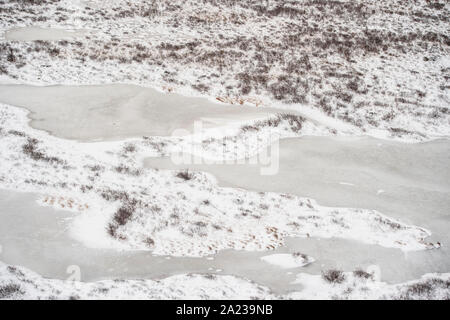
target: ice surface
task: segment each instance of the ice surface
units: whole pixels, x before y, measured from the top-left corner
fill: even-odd
[[[86,34],[86,30],[70,30],[55,28],[44,28],[29,26],[31,27],[16,28],[9,30],[5,32],[5,40],[22,41],[47,40],[50,41],[65,39],[73,39],[78,38]]]
[[[166,94],[153,89],[130,85],[113,85],[83,86],[51,86],[45,87],[21,85],[0,85],[0,102],[25,108],[31,111],[32,127],[48,131],[57,136],[65,138],[83,140],[118,140],[131,137],[148,136],[170,136],[177,129],[193,131],[194,122],[202,120],[202,125],[206,128],[227,126],[246,121],[265,118],[277,111],[272,109],[214,103],[204,98],[198,98],[188,97],[177,94]]]
[[[273,265],[275,265],[285,269],[288,269],[302,267],[313,262],[314,262],[314,258],[305,255],[299,254],[274,254],[261,257],[262,260]]]
[[[381,266],[383,279],[390,281],[411,280],[427,272],[447,272],[450,264],[449,236],[450,224],[449,212],[450,202],[450,173],[449,169],[450,151],[449,140],[441,140],[417,144],[407,144],[370,138],[360,138],[304,137],[280,141],[280,170],[275,176],[261,176],[258,165],[245,164],[229,165],[174,165],[169,158],[149,158],[145,160],[146,166],[163,169],[175,169],[186,168],[208,172],[217,177],[220,185],[260,191],[288,192],[310,197],[317,200],[319,204],[331,206],[375,209],[406,222],[425,227],[433,233],[429,241],[438,241],[444,245],[440,249],[403,254],[397,250],[368,245],[345,239],[322,239],[306,238],[288,239],[289,248],[313,256],[318,262],[307,266],[308,272],[318,273],[325,268],[341,268],[349,270],[356,265],[366,267],[372,264],[377,264]]]

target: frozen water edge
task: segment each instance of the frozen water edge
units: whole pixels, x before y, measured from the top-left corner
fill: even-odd
[[[220,188],[210,176],[199,173],[186,181],[169,172],[141,168],[140,161],[144,155],[158,154],[148,139],[136,139],[130,153],[123,142],[81,143],[59,139],[28,127],[26,113],[16,108],[3,105],[1,122],[2,130],[2,168],[0,179],[4,188],[44,193],[40,203],[59,207],[80,213],[73,223],[72,234],[88,246],[108,248],[135,249],[151,249],[156,254],[166,254],[182,256],[204,256],[224,249],[267,250],[283,245],[286,236],[336,237],[352,239],[407,251],[433,248],[434,244],[424,241],[430,232],[422,228],[401,223],[372,210],[321,207],[311,200],[285,194],[251,192],[237,189]],[[131,203],[135,211],[128,215],[126,222],[116,215],[124,206],[128,207]]]
[[[223,270],[219,274],[234,275],[250,279],[271,288],[275,292],[285,292],[292,287],[296,289],[296,285],[289,285],[294,279],[294,275],[284,273],[277,267],[269,266],[258,258],[265,252],[248,252],[229,250],[222,251],[215,255],[201,258],[197,257],[175,257],[154,255],[147,250],[122,251],[88,248],[71,237],[67,230],[76,213],[38,206],[36,199],[37,195],[33,194],[0,190],[0,243],[2,247],[0,255],[0,260],[10,265],[19,265],[35,271],[44,277],[54,279],[66,279],[69,275],[66,271],[70,265],[76,265],[80,271],[80,279],[85,282],[89,282],[107,279],[159,279],[174,275],[189,273],[219,273],[215,270]],[[278,252],[286,252],[287,248],[280,248]]]
[[[343,239],[288,238],[285,245],[269,252],[224,250],[205,258],[157,256],[146,250],[123,251],[88,248],[71,237],[68,230],[77,213],[38,206],[35,200],[38,195],[0,190],[0,242],[2,249],[0,260],[10,265],[19,265],[35,271],[46,278],[66,279],[69,275],[66,269],[73,264],[79,268],[81,280],[90,282],[106,279],[158,279],[185,273],[216,273],[221,270],[220,274],[233,275],[246,278],[268,287],[274,292],[278,294],[300,289],[298,284],[293,284],[295,273],[299,271],[320,275],[322,270],[335,269],[351,271],[358,267],[367,268],[377,263],[381,272],[381,280],[390,283],[397,283],[415,279],[426,273],[438,273],[448,271],[448,263],[446,259],[446,246],[439,250],[428,250],[415,256],[409,253],[409,258],[400,251]],[[268,264],[261,259],[268,255],[277,256],[299,256],[307,252],[309,264],[285,271],[278,266]]]
[[[220,164],[202,164],[176,165],[168,158],[149,158],[145,160],[146,166],[161,169],[201,171],[211,173],[217,178],[219,186],[238,188],[249,190],[296,194],[315,199],[320,205],[357,208],[375,209],[389,216],[414,225],[419,225],[434,232],[429,241],[438,241],[444,245],[438,250],[410,252],[404,255],[394,250],[387,250],[374,246],[369,246],[343,239],[319,239],[301,238],[289,239],[285,242],[291,250],[314,256],[318,262],[307,267],[309,273],[320,273],[323,268],[339,268],[350,271],[354,265],[366,267],[372,263],[381,266],[384,281],[407,281],[418,277],[427,272],[447,272],[450,264],[449,235],[449,178],[448,163],[450,157],[449,140],[441,140],[417,144],[405,144],[369,138],[345,138],[311,137],[285,139],[280,142],[279,172],[271,177],[260,176],[259,165],[245,164],[228,165]],[[343,186],[342,181],[350,183]]]
[[[381,100],[385,107],[379,108],[359,108],[360,111],[344,106],[344,110],[347,110],[352,115],[356,113],[364,120],[364,115],[369,116],[374,113],[378,118],[382,118],[383,122],[376,124],[371,124],[363,123],[363,128],[373,128],[379,126],[379,130],[369,130],[369,134],[384,136],[389,135],[388,130],[395,132],[402,132],[402,129],[408,129],[404,131],[418,132],[411,138],[413,141],[448,135],[448,111],[445,115],[446,106],[448,105],[448,90],[443,89],[439,89],[439,79],[445,78],[445,68],[448,64],[448,60],[444,52],[437,47],[436,57],[430,57],[431,50],[426,49],[425,52],[421,51],[403,56],[391,56],[386,62],[383,56],[379,56],[372,57],[369,53],[369,59],[357,59],[357,63],[352,65],[367,78],[373,77],[377,83],[380,76],[381,85],[374,84],[372,80],[366,81],[368,87],[375,88],[374,92],[379,91],[384,92],[384,89],[394,90],[391,100],[387,94],[372,95],[373,92],[369,92],[368,99],[378,104]],[[173,71],[174,64],[170,63],[162,68],[151,66],[151,62],[128,63],[122,68],[117,68],[117,61],[111,61],[102,62],[99,58],[96,62],[92,57],[87,61],[80,59],[81,63],[77,62],[81,52],[83,56],[90,56],[95,58],[97,54],[93,55],[87,50],[74,50],[78,43],[69,43],[64,40],[61,44],[57,43],[52,44],[42,43],[35,48],[33,44],[25,43],[18,43],[6,42],[8,47],[16,53],[18,60],[16,64],[7,64],[6,71],[10,74],[1,78],[8,80],[15,79],[19,81],[30,81],[49,84],[61,83],[63,81],[72,81],[77,84],[81,83],[85,84],[89,81],[97,82],[108,81],[122,81],[127,78],[131,82],[141,82],[147,85],[159,86],[164,84],[161,75]],[[169,24],[167,20],[162,23],[159,20],[160,28],[155,28],[147,23],[139,25],[149,19],[141,19],[139,16],[132,19],[111,19],[112,24],[102,19],[98,19],[86,20],[86,12],[81,13],[81,9],[79,14],[69,15],[67,23],[72,23],[74,26],[82,24],[84,20],[89,25],[94,25],[101,30],[100,34],[95,41],[84,41],[80,42],[80,47],[86,48],[91,47],[96,51],[101,48],[110,36],[116,36],[125,42],[146,38],[144,34],[135,35],[135,31],[136,27],[142,30],[157,30],[156,34],[163,35],[159,39],[163,41],[172,40],[169,44],[179,44],[184,42],[184,39],[179,39],[182,32],[192,39],[196,38],[192,31],[198,28],[204,29],[199,25],[195,25],[193,30],[184,25],[177,28],[182,31],[179,33],[167,27]],[[443,215],[432,221],[431,224],[427,221],[429,217],[422,214],[421,218],[416,215],[419,210],[413,210],[415,215],[414,218],[406,217],[398,210],[398,203],[392,204],[393,211],[389,205],[388,210],[378,208],[374,208],[387,214],[410,224],[415,224],[423,226],[435,233],[435,228],[441,221],[443,226],[447,219],[448,215]],[[201,77],[210,74],[212,70],[204,70],[201,65],[195,65],[191,68],[181,65],[184,70],[174,77],[176,81],[180,79],[184,83],[179,90],[183,90],[192,94],[191,86]],[[372,31],[381,27],[386,26],[395,32],[399,31],[394,25],[398,23],[403,29],[412,31],[414,27],[407,18],[403,18],[398,21],[394,16],[394,22],[389,15],[378,15],[378,14],[370,18]],[[41,197],[41,202],[47,204],[62,206],[65,208],[88,208],[88,203],[79,203],[75,200],[71,198],[67,199],[58,197],[52,194]],[[416,25],[418,30],[444,31],[448,29],[443,21],[439,22],[439,15],[431,10],[424,10],[426,16],[432,17],[433,19],[438,18],[438,24],[432,23],[427,19],[416,21]],[[413,92],[408,94],[415,96],[414,89],[420,89],[417,93],[418,96],[422,95],[426,98],[418,101],[426,104],[431,103],[431,106],[416,104],[416,100],[400,99],[398,100],[404,104],[398,108],[390,108],[389,104],[404,94],[403,89],[404,88]],[[223,88],[216,84],[223,83],[224,78],[228,77],[233,78],[234,73],[220,70],[219,80],[213,76],[207,85],[212,85],[212,90],[208,93],[212,96],[224,94]],[[409,190],[413,189],[413,195],[419,195],[420,199],[425,200],[423,205],[420,205],[420,209],[427,213],[427,203],[432,203],[436,198],[440,199],[435,190],[422,194],[420,189],[408,188],[404,188]],[[25,14],[12,10],[4,12],[14,12],[13,16],[17,15],[18,21],[7,19],[3,19],[2,24],[2,28],[10,28],[17,23],[17,26],[30,23]],[[309,118],[314,119],[318,122],[325,123],[333,122],[321,112],[308,111],[307,108],[301,108],[297,105],[291,107],[298,107],[304,114],[309,113]],[[58,23],[52,17],[54,10],[43,10],[45,11],[42,15],[43,20],[48,22],[42,22],[43,26],[52,26],[53,23],[58,27],[60,21],[58,16]],[[248,30],[254,30],[265,38],[267,35],[264,29],[259,28],[253,19],[246,14],[251,13],[244,9],[246,19],[250,17],[247,21],[253,27]],[[360,133],[359,128],[341,128],[344,123],[333,123],[335,129],[339,128],[339,134],[346,130],[353,134]],[[40,153],[41,151],[45,152],[48,150],[38,149],[38,151],[32,155],[36,157],[41,156],[47,161],[54,162],[46,153]],[[348,71],[348,64],[340,65],[343,61],[332,57],[331,59],[339,65],[343,75]],[[385,122],[384,111],[390,109],[397,110],[402,110],[401,114],[392,119],[392,114],[386,113],[387,119]],[[46,181],[29,179],[27,178],[25,182],[27,184],[38,185],[43,188]],[[328,61],[322,61],[312,60],[312,64],[325,68],[329,66]],[[197,8],[190,3],[185,13],[189,15],[196,12]],[[62,11],[72,8],[72,1],[63,1],[63,6]],[[381,197],[393,197],[392,189],[381,195]],[[83,183],[79,189],[83,188],[83,194],[88,193],[84,191],[92,185]],[[359,28],[353,28],[359,24],[353,20],[350,29],[359,32]],[[132,173],[137,172],[133,170],[140,169],[140,165],[133,163],[131,170]],[[58,181],[58,185],[52,184],[56,188],[63,188],[65,182]],[[126,51],[125,59],[133,57],[133,49],[129,55]],[[445,186],[433,184],[434,187],[445,190]],[[41,44],[43,49],[40,53],[32,52],[36,48],[38,51]],[[338,27],[340,24],[332,20],[330,25]],[[245,70],[239,62],[235,69]],[[125,155],[123,161],[123,163],[133,156]],[[231,12],[224,8],[225,18]],[[208,50],[214,47],[206,43],[204,45]],[[326,83],[324,87],[327,91],[330,87],[330,83]],[[265,97],[261,97],[269,104],[273,102]],[[349,207],[358,207],[365,208],[367,207],[359,204]],[[439,233],[433,240],[442,240]],[[229,30],[227,27],[227,33],[245,30]],[[37,148],[42,148],[42,141],[37,143]],[[420,76],[415,76],[407,75],[409,71]],[[420,5],[414,4],[415,8],[425,9]],[[287,35],[282,33],[283,28],[277,30],[278,34]],[[404,17],[413,16],[401,11]],[[344,203],[349,199],[343,198],[338,200]],[[277,24],[282,25],[283,19],[277,20]],[[331,132],[323,129],[322,134],[328,134]],[[124,35],[130,31],[133,35],[129,37]],[[19,145],[25,146],[24,141],[18,141]],[[330,206],[336,205],[331,199],[326,200],[331,202]],[[149,73],[151,79],[143,78],[142,75],[147,76]],[[87,178],[96,179],[94,173]],[[443,251],[440,250],[428,250],[434,253]],[[356,99],[357,102],[361,97],[358,92]],[[211,150],[209,153],[214,157],[215,151]],[[100,73],[98,71],[99,67],[106,72]],[[75,188],[76,183],[72,182],[71,188]],[[264,21],[262,25],[273,25]],[[128,172],[122,167],[114,167],[121,168],[122,172]],[[204,52],[198,52],[195,56],[199,56]],[[44,175],[48,175],[48,171],[44,169]],[[412,180],[406,180],[406,183],[415,182]],[[416,43],[410,46],[413,50]],[[105,38],[105,42],[97,40]],[[151,41],[157,45],[159,41]],[[148,52],[148,46],[143,50]],[[194,69],[194,74],[188,69]],[[56,54],[57,58],[49,58],[49,56],[54,57]],[[438,37],[443,36],[440,31]],[[449,203],[443,201],[444,206]],[[238,62],[244,61],[244,59],[239,59]],[[393,89],[397,87],[402,89],[398,90]],[[313,198],[318,200],[318,197],[311,196]],[[22,59],[27,64],[22,64]],[[387,3],[388,7],[393,3]],[[377,16],[381,16],[381,19],[377,19]],[[248,34],[247,30],[242,34]],[[386,138],[392,138],[393,134]],[[373,207],[369,206],[367,208],[374,209]],[[430,44],[427,42],[425,48]],[[31,51],[31,54],[24,53]],[[420,62],[426,59],[427,62]],[[286,107],[284,104],[279,107]],[[319,201],[322,205],[325,202]],[[106,5],[104,9],[109,9]],[[220,25],[216,28],[220,30]],[[150,50],[154,49],[150,45]],[[247,50],[247,52],[252,52],[252,50]],[[345,81],[341,82],[345,86]],[[33,143],[29,148],[33,148]],[[434,202],[431,206],[435,207]],[[176,63],[175,70],[178,66]],[[408,106],[412,103],[412,107]],[[166,151],[170,151],[168,147]],[[341,205],[347,207],[349,205]],[[392,54],[392,51],[387,54]],[[64,177],[60,180],[65,180]],[[101,175],[104,176],[102,171]]]
[[[391,285],[375,280],[372,275],[364,272],[339,274],[339,281],[329,282],[319,276],[314,276],[306,274],[299,274],[296,281],[303,284],[304,289],[284,295],[275,295],[267,288],[242,278],[227,276],[188,274],[173,276],[158,281],[150,280],[111,280],[89,283],[44,279],[37,274],[24,268],[9,266],[0,262],[0,286],[2,295],[0,299],[168,299],[449,299],[450,274],[425,274],[421,279],[396,285]]]
[[[192,132],[195,122],[202,121],[203,126],[210,129],[224,127],[229,129],[259,119],[264,119],[280,111],[272,108],[257,108],[214,103],[204,98],[188,97],[173,93],[168,94],[152,89],[133,85],[113,84],[112,85],[60,86],[0,85],[0,102],[11,105],[25,108],[30,111],[31,124],[33,128],[47,131],[58,137],[83,141],[100,141],[120,140],[145,136],[169,136],[182,129]]]
[[[58,176],[58,172],[61,168],[46,164],[45,161],[32,161],[23,156],[21,146],[26,143],[27,138],[36,138],[40,140],[38,150],[50,155],[54,155],[75,163],[81,172],[89,172],[86,167],[85,160],[89,159],[88,167],[100,163],[103,167],[120,163],[124,156],[128,163],[136,163],[135,168],[139,168],[139,159],[143,158],[143,154],[156,156],[162,154],[149,145],[140,139],[129,139],[125,141],[93,143],[82,143],[55,138],[43,132],[29,128],[27,122],[26,113],[18,109],[4,105],[2,109],[1,134],[1,141],[6,142],[8,146],[1,150],[10,150],[12,154],[3,154],[2,164],[13,160],[12,171],[5,168],[0,175],[0,181],[7,184],[8,189],[18,189],[14,184],[21,181],[20,175],[25,173],[20,171],[18,180],[12,179],[20,170],[16,169],[18,163],[33,168],[29,171],[30,177],[22,179],[21,189],[49,195],[41,198],[41,203],[48,205],[52,203],[56,207],[68,209],[71,205],[75,216],[80,215],[78,211],[78,205],[83,205],[83,203],[68,201],[84,199],[98,201],[87,192],[73,191],[80,195],[79,199],[66,198],[66,191],[61,191],[64,187],[60,184],[56,183],[52,186],[44,185],[52,181],[52,172]],[[207,191],[215,190],[215,180],[208,176],[199,180],[198,175],[192,183],[202,183],[206,182],[214,188]],[[135,155],[129,155],[123,152],[125,146],[130,143],[134,143],[138,150]],[[158,172],[163,176],[157,176],[169,183],[175,179],[171,173]],[[74,176],[56,179],[58,183],[62,180],[69,183]],[[40,180],[36,179],[40,175],[33,174],[41,170],[46,173]],[[308,201],[304,204],[320,209],[314,202]],[[165,139],[155,137],[153,143],[159,143]],[[108,178],[120,176],[117,172],[113,172]],[[124,176],[120,180],[127,180],[131,177]],[[87,226],[93,221],[85,220]],[[89,157],[84,156],[89,150]],[[147,170],[156,174],[151,168]],[[289,201],[289,197],[281,201]],[[124,249],[131,249],[125,245]],[[103,168],[100,173],[105,173]],[[25,133],[26,137],[20,135]],[[168,148],[167,153],[172,149]],[[204,174],[199,174],[201,178]]]

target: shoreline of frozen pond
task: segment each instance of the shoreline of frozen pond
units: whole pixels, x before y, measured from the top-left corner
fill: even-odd
[[[220,103],[214,103],[205,98],[188,97],[173,93],[163,93],[153,89],[133,85],[117,84],[112,85],[60,86],[0,85],[0,102],[29,110],[30,125],[37,129],[44,130],[61,138],[85,141],[110,140],[121,140],[126,138],[148,136],[169,136],[179,131],[193,132],[195,122],[201,121],[203,128],[239,127],[242,122],[263,119],[280,111],[278,110]]]
[[[149,168],[156,168],[164,170],[179,170],[186,169],[210,173],[216,177],[220,186],[267,192],[289,193],[309,197],[326,206],[374,209],[387,215],[415,225],[423,226],[433,233],[428,241],[439,241],[443,245],[440,249],[406,253],[379,249],[373,245],[369,251],[367,245],[343,239],[287,239],[288,246],[316,258],[317,262],[307,268],[312,271],[320,272],[322,261],[327,261],[327,266],[332,265],[333,261],[339,261],[338,265],[346,269],[353,263],[377,264],[382,266],[383,272],[390,279],[397,279],[409,280],[424,273],[424,269],[447,273],[450,262],[450,237],[447,232],[450,227],[450,218],[448,210],[450,206],[450,174],[448,167],[450,156],[449,140],[439,140],[416,144],[405,144],[366,137],[344,138],[316,137],[281,139],[279,149],[279,170],[276,175],[266,176],[260,174],[261,165],[249,164],[174,164],[170,158],[145,158],[144,165]],[[342,260],[343,254],[348,257],[347,263]]]
[[[71,237],[68,230],[73,213],[40,206],[36,203],[36,194],[0,190],[0,218],[3,222],[0,226],[0,242],[2,246],[0,261],[12,265],[20,265],[36,272],[47,278],[64,280],[69,278],[75,266],[80,272],[81,281],[88,282],[109,279],[160,279],[175,275],[188,273],[230,275],[245,278],[267,287],[279,294],[301,289],[301,285],[293,283],[296,275],[301,272],[319,276],[323,270],[337,268],[349,272],[359,268],[365,269],[374,265],[379,266],[381,280],[390,283],[397,283],[415,279],[428,272],[439,272],[442,268],[427,271],[428,266],[411,270],[411,262],[400,250],[365,244],[355,241],[342,239],[298,238],[288,238],[286,246],[270,251],[248,251],[224,250],[211,257],[196,258],[184,257],[156,256],[149,251],[134,250],[130,251],[123,251],[88,248]],[[288,269],[268,264],[260,258],[275,254],[292,254],[296,252],[305,253],[314,257],[315,261],[305,266]],[[438,254],[437,250],[425,250],[429,257]],[[378,260],[387,256],[391,257],[392,261]],[[399,266],[407,268],[401,270]]]
[[[260,176],[256,168],[245,166],[210,167],[204,166],[196,169],[212,173],[218,177],[219,183],[226,186],[297,194],[312,198],[335,207],[339,206],[376,209],[385,214],[401,219],[405,222],[425,227],[433,232],[432,241],[442,241],[444,248],[404,253],[402,251],[345,239],[299,238],[287,238],[287,245],[270,252],[283,253],[300,252],[314,257],[316,262],[303,268],[305,272],[316,274],[327,268],[340,268],[348,271],[375,264],[381,267],[383,280],[395,282],[414,279],[428,272],[446,272],[448,265],[448,236],[441,231],[448,227],[448,216],[445,211],[448,206],[448,140],[439,140],[428,143],[411,145],[367,138],[356,138],[305,137],[293,139],[285,139],[280,142],[280,171],[278,175],[267,177]],[[249,251],[219,250],[213,261],[206,258],[169,258],[163,256],[155,257],[148,251],[131,250],[120,253],[114,250],[90,249],[75,240],[68,239],[64,229],[72,215],[64,213],[62,220],[53,221],[41,219],[49,212],[34,217],[39,221],[29,221],[26,211],[39,211],[34,199],[29,199],[31,208],[25,208],[21,215],[10,209],[9,225],[4,224],[4,254],[10,255],[8,247],[14,249],[7,263],[31,265],[31,269],[47,276],[65,278],[67,266],[81,264],[84,274],[94,279],[155,276],[166,276],[168,271],[175,274],[189,272],[214,272],[243,276],[278,290],[286,290],[294,275],[280,272],[280,268],[268,266],[258,258],[267,255],[268,251]],[[13,232],[21,232],[17,225],[29,230],[23,233],[29,235],[45,236],[46,226],[32,229],[44,222],[53,228],[47,235],[45,252],[35,250],[36,238],[18,237]],[[34,101],[39,111],[45,112],[50,98],[55,98],[54,91],[50,90],[45,96],[29,94],[23,98],[25,102]],[[68,141],[53,138],[40,133],[39,137],[57,153]],[[163,169],[181,169],[172,167],[164,167],[168,160],[163,158],[148,158],[145,166]],[[1,208],[24,203],[23,193],[14,201],[10,199]],[[4,85],[3,97],[21,97],[20,90],[6,92],[8,87]],[[227,106],[217,106],[219,118],[223,119]],[[233,121],[243,120],[242,110],[239,106]],[[61,130],[71,130],[68,121],[60,121]],[[104,265],[117,266],[109,274],[105,275]],[[60,105],[68,102],[68,96],[60,93]],[[14,246],[19,240],[24,242],[21,250]],[[120,106],[124,94],[117,89]],[[70,119],[69,109],[64,109],[61,113]],[[190,120],[204,116],[203,109]],[[111,102],[107,99],[102,102],[106,110]],[[10,139],[21,139],[5,130]],[[60,252],[64,259],[55,258],[55,252]],[[158,130],[165,132],[170,131],[163,125]],[[430,210],[431,214],[423,215],[426,207]],[[53,262],[39,260],[40,255]],[[155,262],[162,268],[154,271]],[[32,136],[38,133],[25,129]],[[413,214],[405,215],[404,210],[409,210]],[[87,252],[93,256],[86,261]],[[79,120],[87,115],[80,113]],[[58,237],[63,240],[53,242]],[[50,117],[47,121],[56,122]],[[262,267],[261,272],[254,272]]]
[[[130,251],[122,251],[88,248],[70,236],[68,230],[70,222],[74,217],[73,213],[40,206],[36,203],[37,196],[33,194],[0,190],[0,242],[2,246],[0,261],[8,264],[24,266],[48,278],[67,279],[70,275],[68,271],[71,265],[79,268],[82,281],[93,281],[118,278],[123,279],[158,279],[173,275],[189,273],[210,273],[219,275],[232,274],[247,278],[268,286],[279,292],[293,288],[290,283],[295,280],[295,275],[288,273],[277,267],[269,266],[258,258],[268,254],[268,252],[253,252],[245,251],[225,250],[212,257],[195,258],[185,257],[155,256],[149,251],[134,250]],[[276,251],[287,252],[287,248],[281,248]]]

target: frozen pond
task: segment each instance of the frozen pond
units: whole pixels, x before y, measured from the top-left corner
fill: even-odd
[[[194,98],[172,93],[166,94],[153,89],[130,85],[67,86],[51,86],[45,87],[21,85],[0,85],[0,102],[25,108],[30,111],[31,125],[35,128],[48,131],[59,137],[86,141],[99,140],[114,140],[145,135],[150,136],[170,136],[174,130],[181,129],[192,130],[195,121],[202,120],[203,128],[227,126],[240,123],[245,120],[263,118],[276,111],[272,110],[245,106],[214,103],[204,98]]]
[[[296,286],[288,284],[293,281],[295,274],[288,274],[289,270],[283,270],[260,260],[260,257],[274,252],[254,252],[226,250],[215,256],[213,261],[207,258],[185,258],[154,256],[149,251],[136,251],[122,252],[114,250],[104,250],[87,248],[68,236],[67,228],[74,214],[50,208],[38,206],[35,200],[37,195],[0,190],[0,243],[2,247],[0,254],[0,260],[5,263],[24,266],[46,277],[64,279],[68,278],[67,268],[74,265],[80,268],[82,281],[89,281],[114,278],[158,278],[176,274],[193,272],[200,273],[235,274],[248,278],[269,286],[280,293]],[[278,252],[288,252],[288,248],[281,248]]]
[[[279,170],[276,175],[266,176],[260,174],[260,167],[254,164],[176,165],[168,158],[149,158],[144,162],[147,167],[166,169],[179,169],[184,168],[209,172],[217,177],[220,185],[227,187],[238,187],[251,190],[290,193],[315,199],[322,205],[331,206],[375,209],[391,217],[398,218],[405,222],[427,228],[433,233],[429,240],[442,242],[443,247],[439,249],[405,254],[398,250],[390,250],[343,240],[293,239],[289,240],[289,249],[297,250],[315,257],[318,261],[307,268],[309,272],[319,272],[322,267],[335,265],[350,271],[354,266],[375,264],[380,265],[384,280],[406,280],[416,278],[427,272],[448,272],[450,267],[450,144],[448,140],[443,140],[417,144],[405,144],[368,138],[351,138],[306,137],[282,140],[280,144]]]
[[[73,217],[72,213],[37,206],[34,194],[0,191],[0,242],[2,249],[0,260],[10,264],[23,265],[48,277],[64,279],[70,276],[65,272],[70,265],[80,266],[82,279],[86,281],[110,278],[155,278],[187,272],[229,274],[245,277],[267,286],[280,293],[299,288],[291,284],[297,271],[320,274],[321,270],[335,267],[350,271],[358,267],[380,266],[382,281],[399,282],[417,278],[428,272],[447,272],[450,265],[449,236],[448,232],[450,225],[449,209],[448,162],[449,153],[448,142],[443,140],[422,144],[407,145],[364,138],[353,140],[309,137],[301,139],[289,139],[281,142],[280,172],[273,176],[260,176],[256,167],[245,165],[202,166],[197,168],[216,174],[221,184],[228,186],[238,186],[256,190],[285,191],[310,196],[327,205],[374,208],[386,214],[430,229],[433,233],[432,239],[443,244],[442,249],[405,253],[400,251],[343,239],[292,238],[287,240],[287,246],[273,251],[257,252],[225,250],[216,255],[213,260],[206,258],[182,258],[155,256],[146,251],[134,251],[124,252],[86,248],[69,236],[67,229]],[[283,269],[261,261],[261,257],[267,254],[301,252],[316,258],[316,262],[304,267],[293,269]],[[168,159],[147,159],[146,166],[170,169],[175,168]]]
[[[443,243],[442,249],[405,253],[401,251],[342,239],[289,238],[286,247],[267,252],[256,252],[227,250],[219,252],[214,258],[181,258],[154,256],[149,251],[131,251],[125,252],[87,248],[70,237],[67,230],[73,217],[72,213],[37,206],[34,194],[20,193],[0,190],[0,260],[9,264],[25,266],[47,277],[63,279],[68,277],[67,268],[72,265],[80,266],[82,281],[116,278],[157,278],[182,273],[208,273],[231,274],[251,279],[280,293],[298,289],[292,282],[299,271],[318,274],[323,270],[336,267],[346,271],[377,264],[381,269],[381,279],[390,282],[400,282],[417,278],[427,272],[448,272],[450,265],[450,169],[450,144],[447,139],[417,144],[405,144],[368,138],[305,137],[281,140],[277,175],[260,176],[260,166],[248,164],[220,165],[176,165],[168,158],[147,158],[144,166],[163,169],[188,169],[206,171],[216,176],[221,186],[296,194],[315,199],[322,205],[376,209],[385,214],[428,229],[433,233],[430,241]],[[129,85],[63,86],[40,87],[19,85],[0,85],[0,102],[26,108],[31,111],[31,125],[60,137],[87,141],[98,140],[114,140],[143,135],[169,135],[176,129],[192,130],[195,120],[202,120],[210,127],[239,125],[243,120],[263,118],[277,111],[241,106],[218,104],[199,98],[190,98],[175,94],[165,94],[155,90]],[[300,252],[314,257],[317,261],[302,268],[284,269],[264,262],[260,258],[266,254]]]
[[[47,28],[43,28],[30,26],[30,27],[15,28],[5,32],[5,39],[9,40],[20,41],[49,40],[47,41],[61,40],[65,39],[68,40],[83,36],[88,32],[85,30],[73,30],[67,29]]]

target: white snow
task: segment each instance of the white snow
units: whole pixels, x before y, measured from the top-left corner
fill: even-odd
[[[370,136],[407,142],[417,142],[450,137],[449,42],[449,5],[421,0],[407,3],[399,0],[376,1],[346,0],[331,3],[292,1],[280,7],[277,1],[270,1],[263,7],[250,0],[242,0],[231,6],[227,2],[180,0],[167,1],[63,0],[44,4],[25,4],[16,1],[2,2],[0,13],[0,84],[63,85],[132,84],[195,97],[203,96],[218,105],[225,103],[263,108],[268,107],[295,114],[302,127],[296,129],[294,120],[276,115],[260,118],[252,114],[235,119],[216,114],[199,117],[208,125],[200,133],[171,136],[133,136],[110,142],[100,141],[83,142],[65,139],[31,127],[26,110],[0,102],[0,188],[40,194],[38,204],[74,212],[68,232],[85,246],[121,250],[147,250],[157,255],[198,257],[209,256],[225,249],[267,251],[284,245],[287,237],[343,238],[408,251],[434,249],[441,245],[428,242],[429,230],[391,218],[376,210],[321,206],[311,199],[294,195],[219,187],[214,176],[201,172],[183,173],[145,168],[142,159],[181,153],[212,161],[234,161],[251,157],[280,139],[309,135]],[[295,283],[303,289],[280,296],[251,281],[229,275],[182,274],[158,280],[109,280],[87,283],[48,279],[24,268],[11,266],[0,262],[0,299],[254,299],[450,299],[450,274],[428,274],[417,280],[400,284],[381,283],[378,272],[335,272],[339,279],[331,281],[324,275],[298,274]],[[271,254],[261,257],[263,261],[284,269],[298,268],[314,261],[313,257],[291,254]],[[148,100],[142,95],[130,101],[131,105]],[[339,185],[358,187],[342,180]],[[172,122],[167,116],[160,124]]]
[[[450,274],[429,274],[423,275],[420,279],[398,284],[390,284],[374,279],[373,275],[369,274],[359,276],[354,272],[343,273],[344,280],[335,283],[325,280],[323,276],[319,275],[313,275],[304,273],[298,274],[295,283],[302,285],[302,290],[288,294],[286,298],[293,299],[307,299],[311,300],[318,299],[359,299],[375,300],[380,299],[386,300],[399,299],[405,299],[409,300],[416,299],[448,299],[450,295]]]
[[[315,261],[312,257],[306,255],[298,254],[274,254],[261,257],[261,260],[273,265],[286,269],[296,268],[305,266]]]
[[[164,145],[167,150],[175,150],[178,146],[173,141],[184,141],[179,138],[145,138],[114,142],[83,143],[56,138],[46,133],[29,127],[25,111],[6,105],[0,105],[1,148],[0,187],[13,190],[36,192],[43,195],[39,203],[80,213],[72,220],[71,234],[87,246],[101,248],[134,249],[152,250],[155,255],[204,256],[225,249],[250,250],[268,250],[283,245],[287,236],[340,237],[407,251],[434,248],[434,244],[424,241],[430,232],[422,228],[408,225],[385,216],[377,211],[346,208],[333,208],[320,206],[313,200],[285,194],[251,192],[239,189],[220,188],[210,175],[196,172],[188,182],[178,177],[175,172],[142,168],[141,159],[145,156],[161,154],[158,147]],[[134,203],[131,215],[124,222],[115,217],[120,208]],[[34,149],[43,159],[34,159],[24,153],[24,146],[30,144],[31,139],[36,139]],[[235,148],[230,154],[216,151],[208,145],[204,145],[213,156],[235,158],[241,154]],[[239,134],[232,143],[241,147]],[[127,152],[126,148],[131,143],[135,147],[133,152]],[[214,140],[210,145],[220,145],[224,140]],[[59,162],[45,160],[56,156]]]
[[[141,0],[131,2],[94,0],[87,3],[70,0],[62,0],[57,3],[31,6],[35,15],[30,15],[15,3],[4,3],[1,15],[0,33],[22,28],[69,30],[89,29],[90,34],[67,42],[58,41],[28,42],[7,41],[3,56],[5,72],[0,73],[0,82],[46,85],[63,84],[79,85],[117,83],[137,84],[169,92],[175,91],[189,95],[208,97],[211,101],[274,107],[284,110],[295,110],[315,122],[334,129],[337,134],[368,135],[383,138],[414,142],[449,136],[449,89],[444,80],[448,77],[448,5],[432,6],[424,0],[406,4],[400,0],[378,1],[339,1],[332,5],[294,1],[288,5],[290,13],[261,14],[253,1],[242,1],[233,6],[218,2],[204,4],[193,1],[150,2]],[[7,59],[8,47],[16,53],[16,61],[10,63]],[[266,10],[277,10],[277,3],[270,2]],[[321,28],[316,26],[320,18]],[[242,89],[247,85],[250,92]]]
[[[37,274],[22,267],[10,266],[0,262],[0,300],[5,299],[115,299],[220,299],[365,299],[448,299],[450,295],[450,274],[426,274],[420,279],[399,284],[389,284],[374,280],[370,274],[359,276],[350,272],[343,273],[345,279],[339,283],[331,283],[325,280],[320,275],[298,274],[295,282],[302,285],[302,290],[283,295],[276,295],[267,288],[245,279],[227,275],[217,275],[185,274],[172,276],[159,280],[107,280],[87,283],[67,280],[46,279]]]

